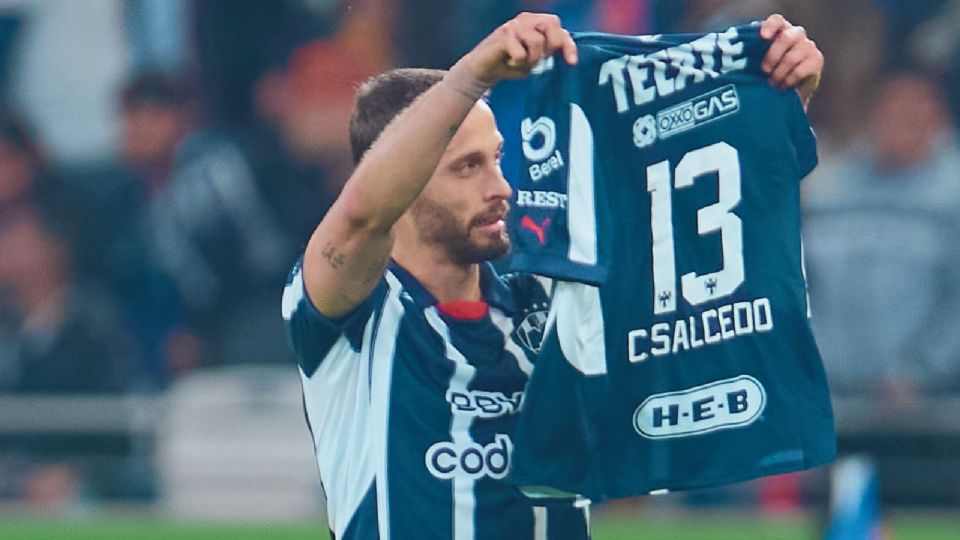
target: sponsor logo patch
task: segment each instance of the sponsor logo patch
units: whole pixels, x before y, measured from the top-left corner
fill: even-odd
[[[554,191],[530,190],[518,190],[517,193],[516,203],[518,207],[527,207],[557,209],[565,209],[568,196],[566,194]]]
[[[766,392],[758,380],[748,375],[741,375],[736,377],[717,381],[680,391],[657,394],[648,397],[637,408],[633,416],[634,427],[638,434],[649,439],[673,438],[704,434],[719,430],[744,427],[753,423],[764,410],[766,403]]]
[[[495,392],[476,390],[469,390],[465,392],[458,392],[449,389],[445,397],[451,407],[451,412],[455,414],[461,413],[482,418],[494,418],[518,412],[522,405],[523,392],[516,392],[509,396],[501,392]]]
[[[495,479],[501,479],[505,477],[509,468],[510,455],[513,447],[509,436],[502,434],[497,434],[493,442],[485,445],[473,443],[460,447],[449,441],[443,441],[435,443],[428,448],[425,455],[425,464],[429,472],[438,479],[450,480],[458,476],[476,479],[486,476]]]
[[[521,227],[533,232],[542,246],[546,241],[546,231],[550,224],[552,218],[544,218],[539,224],[529,216],[523,216],[520,223]]]
[[[540,117],[535,120],[526,117],[521,123],[522,150],[525,158],[533,162],[537,162],[545,160],[553,154],[556,144],[556,128],[555,123],[550,117]]]
[[[536,119],[526,118],[521,122],[522,149],[525,159],[530,162],[528,166],[528,172],[532,181],[536,182],[550,175],[554,172],[561,169],[565,164],[563,156],[559,149],[556,149],[557,133],[555,122],[551,118],[544,116]]]
[[[727,85],[659,111],[655,117],[648,115],[638,118],[633,127],[633,143],[639,148],[644,148],[659,140],[690,130],[735,113],[739,110],[739,98],[734,85]]]

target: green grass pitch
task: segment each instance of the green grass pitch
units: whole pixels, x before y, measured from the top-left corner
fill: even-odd
[[[0,540],[242,540],[329,540],[321,523],[234,524],[218,522],[173,522],[152,518],[137,519],[124,517],[83,519],[54,519],[39,517],[20,517],[0,516]],[[685,513],[671,518],[644,516],[631,518],[600,515],[594,522],[593,539],[598,540],[720,540],[749,538],[753,540],[812,540],[817,534],[808,522],[796,519],[780,520],[708,516]],[[960,516],[947,517],[906,517],[893,519],[889,525],[888,537],[892,540],[957,540],[960,529]]]

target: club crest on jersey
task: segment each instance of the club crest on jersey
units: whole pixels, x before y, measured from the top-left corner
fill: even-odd
[[[546,302],[535,303],[522,311],[520,315],[521,319],[515,328],[513,335],[524,347],[534,353],[539,353],[542,346],[548,312]]]
[[[657,141],[696,128],[739,111],[739,98],[734,85],[727,85],[659,111],[656,116],[648,115],[638,118],[633,127],[633,143],[639,148],[645,148]]]
[[[633,417],[634,428],[639,435],[649,439],[660,439],[690,436],[704,434],[719,430],[743,427],[752,424],[764,410],[766,403],[766,391],[758,380],[747,374],[717,381],[680,391],[656,394],[645,399],[635,411]]]

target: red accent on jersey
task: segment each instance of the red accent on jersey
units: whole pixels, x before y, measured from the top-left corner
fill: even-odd
[[[440,312],[452,318],[463,320],[478,320],[482,319],[487,315],[489,306],[485,301],[454,300],[449,302],[437,304],[437,307]]]
[[[545,244],[546,239],[545,236],[545,231],[551,222],[551,218],[545,218],[541,224],[537,224],[533,219],[528,216],[523,216],[521,220],[521,227],[530,230],[535,233],[540,244]]]

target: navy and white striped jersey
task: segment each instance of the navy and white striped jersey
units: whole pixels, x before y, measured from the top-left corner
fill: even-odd
[[[481,268],[481,286],[485,302],[441,304],[411,275],[393,262],[371,295],[348,316],[334,321],[323,316],[306,296],[300,262],[292,270],[283,296],[282,309],[289,337],[299,359],[306,413],[315,445],[318,465],[327,496],[329,527],[339,540],[368,539],[588,539],[587,507],[567,501],[535,507],[515,488],[502,481],[508,470],[517,415],[539,343],[546,312],[546,293],[534,277],[519,275],[501,279],[488,264]]]

